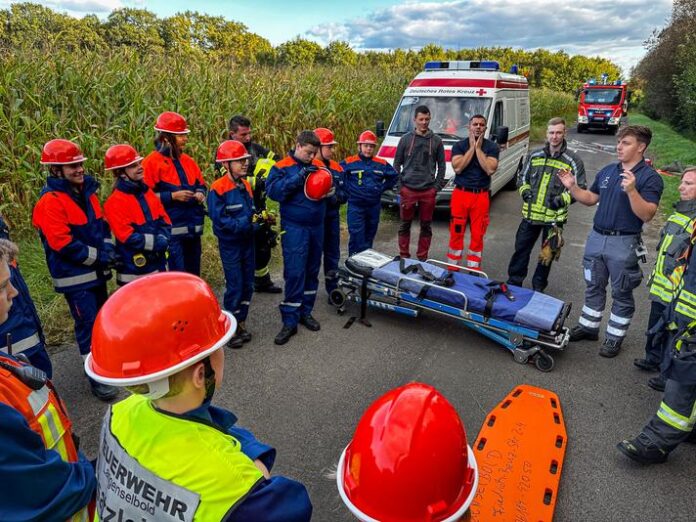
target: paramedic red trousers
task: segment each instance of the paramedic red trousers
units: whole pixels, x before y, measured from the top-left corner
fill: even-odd
[[[450,237],[448,255],[448,262],[452,264],[459,264],[463,256],[464,242],[464,234],[468,222],[470,230],[469,248],[466,257],[466,267],[474,269],[480,268],[484,242],[484,236],[489,223],[490,194],[488,189],[464,189],[457,187],[452,191],[451,204]]]
[[[410,257],[410,232],[412,222],[415,216],[416,205],[419,209],[420,230],[417,250],[416,254],[417,258],[423,260],[427,258],[432,238],[432,229],[431,225],[435,206],[435,201],[437,192],[435,188],[420,190],[413,190],[406,187],[402,186],[399,193],[400,199],[400,216],[401,222],[398,233],[398,239],[400,256],[406,258]]]

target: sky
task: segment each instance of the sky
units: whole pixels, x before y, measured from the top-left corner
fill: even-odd
[[[671,0],[587,0],[576,2],[557,0],[356,0],[337,1],[325,0],[198,0],[194,2],[187,0],[50,0],[37,2],[55,10],[77,16],[93,13],[103,18],[113,9],[121,7],[138,7],[148,9],[163,18],[186,10],[195,10],[240,22],[275,45],[279,44],[298,36],[316,41],[323,45],[334,40],[348,41],[355,50],[407,48],[417,49],[432,42],[447,48],[467,48],[483,46],[507,46],[526,49],[544,48],[613,59],[627,74],[645,52],[643,44],[654,29],[664,26],[669,18],[672,4]],[[8,7],[10,0],[0,0],[0,7]]]

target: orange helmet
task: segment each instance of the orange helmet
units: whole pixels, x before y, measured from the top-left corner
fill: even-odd
[[[118,144],[110,147],[105,154],[105,171],[113,170],[127,167],[143,159],[133,147],[127,144]]]
[[[173,134],[188,134],[190,131],[187,125],[185,118],[176,112],[163,112],[158,117],[154,128],[156,131]]]
[[[206,282],[194,275],[178,272],[164,272],[141,277],[117,290],[107,301],[98,313],[93,329],[91,352],[85,360],[85,371],[92,379],[105,384],[117,386],[149,385],[150,391],[147,395],[155,400],[168,392],[168,377],[202,360],[226,344],[236,330],[236,321],[232,315],[222,310],[214,294]]]
[[[333,177],[330,171],[324,167],[320,167],[315,171],[311,172],[306,178],[304,188],[305,197],[313,201],[319,201],[328,195],[333,186]]]
[[[81,151],[78,145],[68,140],[62,139],[55,139],[47,142],[43,147],[41,157],[40,163],[44,165],[68,165],[83,162],[86,160]]]
[[[356,429],[353,439],[343,452],[338,465],[337,484],[341,499],[359,520],[370,521],[411,522],[416,521],[446,522],[459,520],[473,500],[478,482],[478,472],[473,451],[468,447],[465,431],[457,412],[444,396],[431,386],[420,383],[412,383],[388,392],[374,402],[363,415]]]
[[[216,162],[220,163],[223,162],[240,160],[251,157],[244,145],[240,142],[235,140],[226,140],[219,145],[216,155]]]
[[[320,140],[321,146],[336,145],[335,136],[331,130],[327,128],[318,128],[314,130],[314,132]]]
[[[366,130],[361,133],[358,138],[357,144],[368,144],[377,145],[377,136],[371,130]]]

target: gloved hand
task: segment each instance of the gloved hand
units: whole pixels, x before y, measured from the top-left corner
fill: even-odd
[[[153,251],[159,252],[163,251],[167,249],[169,244],[169,240],[166,235],[160,234],[155,235],[154,247]]]
[[[103,248],[98,251],[97,262],[100,267],[106,268],[110,268],[115,262],[116,257],[113,248]]]
[[[554,210],[558,210],[564,207],[565,207],[565,202],[562,196],[560,195],[556,196],[549,201],[549,206],[548,204],[549,209]]]
[[[531,203],[533,199],[533,193],[531,190],[527,190],[522,194],[522,198],[525,203]]]

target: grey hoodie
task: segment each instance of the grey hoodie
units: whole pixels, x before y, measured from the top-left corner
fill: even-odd
[[[415,130],[403,135],[398,144],[393,165],[399,176],[399,185],[415,190],[424,190],[432,188],[441,189],[445,183],[444,179],[446,166],[444,147],[442,140],[429,129],[425,135],[416,134]]]

